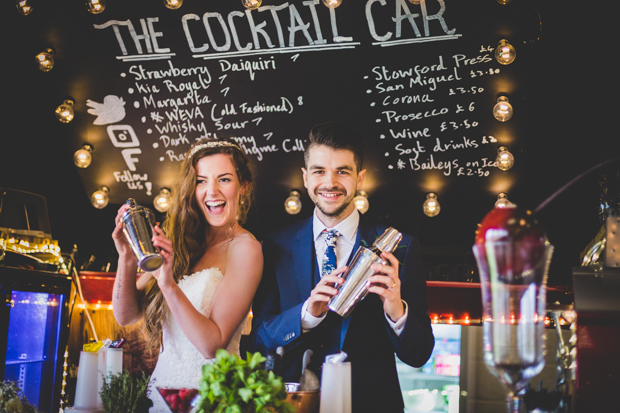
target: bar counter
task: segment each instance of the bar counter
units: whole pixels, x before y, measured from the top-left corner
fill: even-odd
[[[397,368],[406,405],[420,405],[425,392],[430,393],[437,389],[437,408],[432,412],[440,412],[442,408],[448,408],[448,397],[441,396],[441,392],[451,391],[458,385],[458,396],[453,403],[458,403],[460,412],[493,413],[505,410],[505,388],[488,370],[484,364],[482,340],[482,312],[480,283],[436,281],[427,281],[428,310],[436,337],[436,348],[428,363],[423,368],[415,369],[397,360]],[[116,324],[111,309],[111,299],[115,273],[81,271],[80,278],[83,292],[100,339],[108,337],[115,339],[122,337],[127,340],[124,358],[124,368],[136,370],[149,370],[155,365],[156,355],[145,354],[139,326],[121,327]],[[551,316],[545,319],[548,326],[546,330],[547,349],[545,369],[531,381],[533,388],[554,389],[557,368],[556,351],[558,340]],[[69,353],[75,354],[89,336],[89,324],[77,313],[73,318]],[[548,306],[570,308],[573,302],[573,292],[565,286],[550,286],[547,293]],[[560,327],[566,343],[570,339],[571,333],[568,323]],[[249,334],[251,324],[249,321],[243,333]],[[245,352],[242,339],[242,354]]]

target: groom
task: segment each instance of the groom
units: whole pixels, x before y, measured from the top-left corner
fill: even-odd
[[[364,300],[358,303],[349,317],[343,318],[326,308],[330,298],[337,293],[333,283],[342,283],[340,276],[360,245],[370,246],[387,227],[370,222],[358,212],[353,202],[356,191],[362,187],[365,171],[362,167],[363,148],[361,136],[346,127],[333,123],[316,125],[310,132],[309,143],[304,154],[303,182],[315,206],[314,216],[266,236],[263,244],[264,262],[263,277],[253,303],[253,324],[251,338],[254,349],[266,355],[281,345],[285,349],[281,374],[286,382],[299,382],[303,355],[308,348],[314,352],[309,369],[321,377],[321,366],[327,355],[345,351],[352,366],[352,394],[353,412],[403,412],[404,407],[396,369],[394,352],[403,362],[418,368],[428,360],[435,343],[428,314],[419,243],[415,238],[405,234],[394,254],[382,253],[389,265],[375,264],[369,293]]]

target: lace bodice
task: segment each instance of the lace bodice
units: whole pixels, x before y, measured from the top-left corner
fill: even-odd
[[[150,397],[155,405],[150,409],[150,413],[170,412],[155,387],[186,388],[198,388],[199,380],[202,374],[202,365],[214,361],[210,359],[205,359],[186,337],[172,315],[171,313],[163,332],[163,351],[159,355],[156,366],[151,377],[151,392]],[[209,268],[184,277],[179,281],[178,285],[192,304],[199,312],[208,317],[210,313],[213,299],[223,275],[218,268]],[[239,344],[245,320],[245,318],[233,336],[227,349],[228,353],[239,355]]]

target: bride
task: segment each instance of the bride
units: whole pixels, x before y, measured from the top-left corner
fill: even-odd
[[[161,351],[151,378],[151,386],[177,388],[198,388],[203,365],[215,357],[216,349],[225,348],[229,353],[239,355],[239,339],[262,273],[263,261],[261,246],[251,233],[241,227],[249,208],[253,187],[253,181],[248,159],[234,142],[226,140],[202,140],[189,150],[183,161],[164,228],[154,227],[153,244],[161,253],[165,263],[157,270],[137,278],[137,263],[122,229],[121,216],[129,206],[123,204],[116,217],[116,226],[112,235],[119,257],[113,293],[113,309],[116,320],[122,326],[136,323],[144,317],[149,347]],[[154,403],[150,413],[169,411],[155,388],[151,387],[150,396]]]

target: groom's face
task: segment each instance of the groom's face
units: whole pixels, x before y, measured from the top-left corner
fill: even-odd
[[[357,190],[361,188],[366,170],[357,171],[353,152],[349,150],[337,150],[324,145],[313,145],[309,150],[306,168],[302,168],[304,184],[308,191],[310,197],[320,212],[331,219],[346,218],[355,208],[353,201]]]

